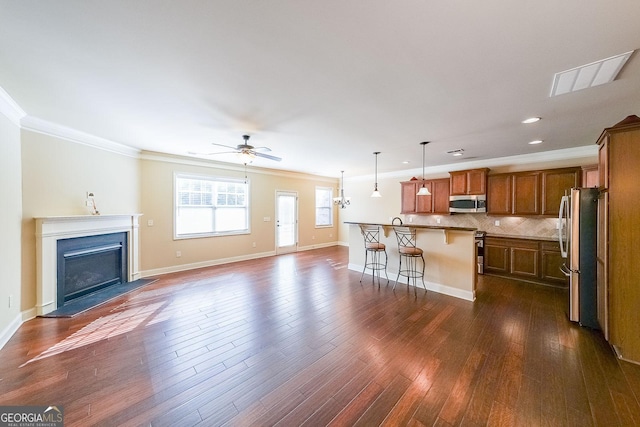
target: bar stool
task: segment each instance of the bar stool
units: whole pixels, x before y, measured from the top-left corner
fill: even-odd
[[[380,227],[376,225],[370,225],[360,224],[361,232],[364,238],[365,252],[365,261],[363,270],[360,281],[361,283],[366,269],[372,270],[372,283],[376,282],[375,281],[376,274],[378,278],[378,285],[380,285],[380,271],[383,270],[387,279],[387,284],[389,283],[389,279],[386,270],[388,258],[386,251],[386,245],[380,242]],[[385,260],[383,265],[380,256],[383,252],[385,256]]]
[[[416,247],[416,232],[415,228],[405,227],[393,227],[397,238],[399,257],[399,268],[394,289],[398,282],[399,276],[406,276],[408,286],[413,278],[413,285],[416,289],[416,279],[421,277],[423,287],[427,290],[424,280],[425,261],[423,255],[423,249]],[[418,271],[418,257],[422,262],[422,269]],[[406,263],[403,269],[403,258]]]

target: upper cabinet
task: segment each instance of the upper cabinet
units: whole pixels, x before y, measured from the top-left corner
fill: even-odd
[[[483,168],[477,169],[450,172],[450,195],[481,195],[486,194],[486,187],[488,168]]]
[[[582,166],[582,187],[595,188],[599,187],[599,169],[597,163],[596,165]]]
[[[491,215],[514,216],[557,216],[561,198],[568,189],[579,186],[581,181],[581,168],[568,168],[489,175],[487,189],[487,213]]]
[[[406,214],[434,214],[449,215],[449,179],[445,179],[424,180],[424,186],[429,189],[431,196],[417,196],[417,192],[423,184],[423,180],[416,180],[401,182],[401,213]]]
[[[553,216],[557,216],[561,199],[565,192],[572,188],[581,186],[582,171],[581,168],[565,168],[561,169],[555,169],[542,171],[541,175],[542,179],[542,215]]]

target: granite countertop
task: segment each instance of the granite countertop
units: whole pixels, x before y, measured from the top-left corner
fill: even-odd
[[[501,234],[487,233],[485,237],[500,238],[516,239],[527,240],[532,240],[543,241],[558,242],[558,238],[555,236],[535,236],[517,235]]]
[[[409,223],[401,224],[379,223],[361,222],[349,221],[345,221],[344,224],[352,224],[357,225],[361,224],[368,225],[377,225],[385,227],[390,227],[399,226],[420,229],[444,230],[451,231],[466,231],[473,232],[477,231],[477,228],[466,227],[444,226],[424,225]]]

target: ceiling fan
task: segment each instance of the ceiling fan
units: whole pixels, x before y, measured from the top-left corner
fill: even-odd
[[[265,154],[264,151],[271,151],[271,149],[267,147],[255,147],[249,144],[250,135],[243,135],[244,142],[243,144],[239,144],[235,147],[214,143],[211,144],[214,145],[227,148],[233,151],[228,151],[209,153],[204,155],[210,155],[234,153],[238,154],[243,157],[244,163],[248,163],[256,157],[260,157],[276,161],[281,161],[281,158],[273,155]]]

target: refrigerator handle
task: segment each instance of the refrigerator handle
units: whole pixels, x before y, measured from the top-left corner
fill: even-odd
[[[569,237],[564,235],[568,226],[567,221],[568,223],[568,209],[569,197],[565,195],[566,196],[562,196],[559,210],[559,214],[558,219],[559,223],[558,236],[561,254],[562,258],[567,258],[568,243],[565,239],[565,237]]]

